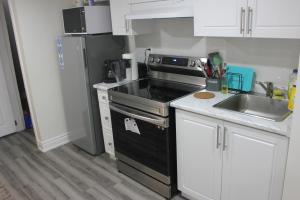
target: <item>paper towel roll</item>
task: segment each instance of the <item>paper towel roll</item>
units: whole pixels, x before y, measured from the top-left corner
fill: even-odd
[[[133,54],[128,53],[126,54],[122,54],[122,59],[131,60],[133,58]]]

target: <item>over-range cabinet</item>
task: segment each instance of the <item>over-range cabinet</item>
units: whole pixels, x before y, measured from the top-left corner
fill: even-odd
[[[66,128],[71,141],[77,146],[89,153],[95,155],[104,152],[104,148],[101,122],[99,108],[97,92],[93,87],[94,84],[104,81],[105,76],[104,61],[108,59],[120,59],[123,52],[125,43],[123,37],[115,37],[110,34],[104,35],[69,36],[59,37],[57,41],[59,60],[59,68],[64,109]]]

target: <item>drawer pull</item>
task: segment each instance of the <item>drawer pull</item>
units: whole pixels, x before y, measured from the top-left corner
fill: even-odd
[[[220,126],[217,126],[217,142],[216,147],[218,150],[221,144],[219,140],[220,140]]]
[[[225,149],[229,147],[228,146],[226,143],[226,139],[227,133],[226,132],[226,128],[224,128],[223,133],[224,131],[223,138],[223,151],[227,150]]]

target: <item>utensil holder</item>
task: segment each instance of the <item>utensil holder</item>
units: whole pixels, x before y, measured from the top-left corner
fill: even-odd
[[[219,79],[207,79],[206,82],[206,89],[210,91],[220,91],[221,87],[221,80]]]

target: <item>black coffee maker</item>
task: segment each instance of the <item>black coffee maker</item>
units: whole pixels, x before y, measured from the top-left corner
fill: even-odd
[[[119,60],[106,60],[105,63],[105,77],[104,82],[107,83],[114,83],[122,81],[125,79],[126,79],[126,68],[129,68],[130,66],[128,60],[125,60],[121,59]]]

